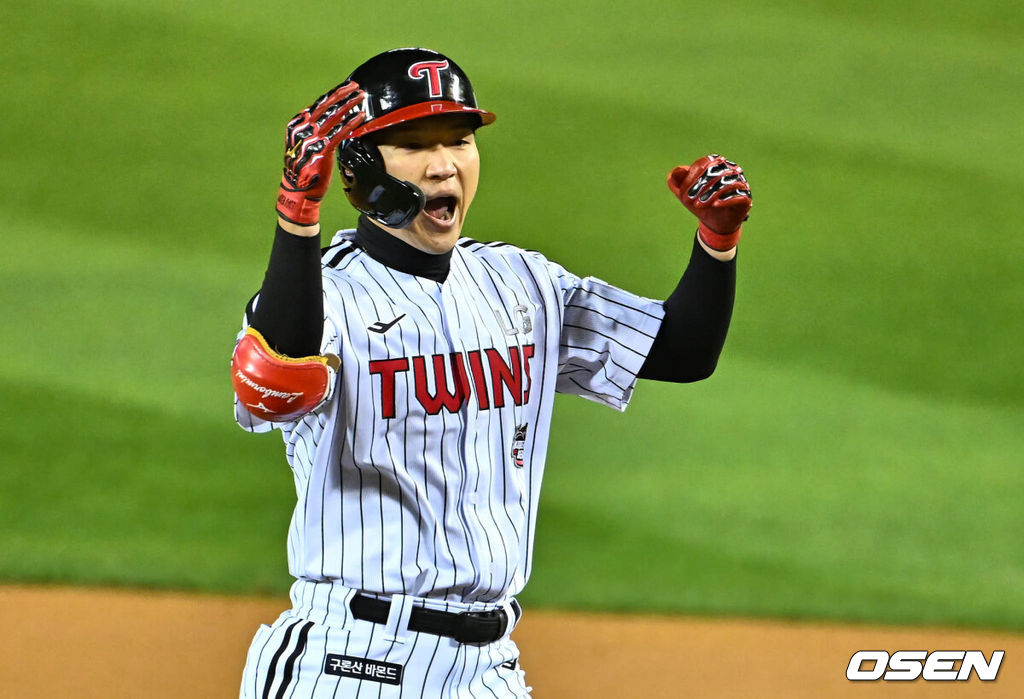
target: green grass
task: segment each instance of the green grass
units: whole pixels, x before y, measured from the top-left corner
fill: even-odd
[[[750,360],[725,360],[717,377],[683,392],[672,386],[642,384],[626,417],[608,416],[599,408],[562,398],[555,424],[563,436],[551,453],[539,525],[543,533],[527,598],[567,607],[676,610],[794,617],[969,624],[1024,629],[1024,554],[1017,543],[1024,521],[1018,499],[1024,482],[1012,456],[1024,453],[1023,410],[935,401],[804,370],[781,369]]]
[[[391,4],[384,24],[379,6],[177,3],[77,0],[54,12],[19,0],[2,23],[1,235],[0,398],[4,406],[0,446],[0,578],[281,593],[288,585],[283,549],[293,490],[278,438],[246,436],[231,423],[227,363],[244,304],[260,282],[270,242],[283,127],[288,118],[368,56],[395,45],[429,45],[451,54],[472,75],[480,101],[500,118],[480,134],[484,174],[466,234],[537,248],[572,269],[657,298],[668,294],[684,265],[693,224],[662,183],[670,167],[718,150],[741,162],[753,183],[755,205],[742,242],[737,310],[717,376],[695,386],[642,385],[625,416],[570,398],[558,402],[529,603],[537,605],[954,624],[1024,629],[1024,560],[1020,546],[1024,407],[1023,240],[1018,231],[1024,150],[1018,118],[1024,103],[1023,9],[997,2],[691,3],[628,3],[598,10],[580,3],[509,2],[474,10],[453,2]],[[335,192],[323,207],[327,228],[351,225],[354,217]]]
[[[0,524],[4,532],[0,564],[6,578],[53,582],[164,587],[242,592],[280,592],[285,570],[285,528],[294,493],[288,471],[263,468],[268,444],[230,431],[212,421],[178,416],[161,410],[104,399],[93,394],[32,384],[2,383],[4,398],[21,406],[21,429],[3,431],[5,467],[0,478]]]

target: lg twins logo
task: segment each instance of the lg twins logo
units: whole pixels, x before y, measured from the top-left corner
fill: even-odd
[[[412,64],[408,70],[409,77],[415,80],[419,80],[425,77],[428,79],[429,96],[434,99],[443,97],[440,75],[440,71],[449,69],[449,63],[446,59],[442,61],[423,61]]]
[[[513,444],[511,454],[514,465],[520,468],[524,467],[525,459],[525,445],[527,434],[528,422],[521,425],[517,425],[513,440]]]
[[[891,656],[884,650],[865,650],[854,653],[847,668],[847,679],[853,681],[875,681],[881,679],[885,681],[912,681],[920,677],[926,681],[968,681],[973,670],[981,681],[995,681],[1005,652],[1001,650],[993,651],[988,661],[982,651],[945,651],[903,650],[894,652]]]

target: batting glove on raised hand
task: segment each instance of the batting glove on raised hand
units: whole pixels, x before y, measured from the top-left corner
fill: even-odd
[[[346,81],[320,97],[308,108],[296,115],[287,125],[283,175],[276,206],[277,211],[284,219],[300,225],[309,226],[318,223],[320,203],[328,188],[333,168],[333,153],[339,143],[347,138],[365,119],[365,114],[358,110],[365,94],[354,82]]]
[[[699,221],[698,234],[706,246],[719,251],[726,251],[736,246],[740,237],[742,223],[747,220],[752,203],[751,191],[741,167],[719,155],[713,154],[701,158],[688,166],[679,166],[672,170],[667,181],[670,190]]]

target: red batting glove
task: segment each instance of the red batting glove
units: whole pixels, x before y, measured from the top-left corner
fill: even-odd
[[[365,94],[356,83],[346,81],[320,97],[308,108],[295,116],[287,125],[283,175],[276,206],[277,211],[284,219],[300,225],[309,226],[318,223],[320,202],[327,191],[333,169],[333,153],[339,143],[348,137],[365,119],[365,114],[358,110]]]
[[[741,167],[719,155],[712,154],[699,159],[689,166],[679,166],[672,170],[667,181],[670,190],[699,221],[698,234],[706,245],[714,250],[726,251],[736,246],[740,237],[741,224],[747,219],[752,203],[751,191]]]

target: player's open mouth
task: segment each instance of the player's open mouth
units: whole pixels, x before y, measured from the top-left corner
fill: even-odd
[[[437,222],[444,225],[449,225],[454,221],[457,202],[456,197],[452,196],[442,196],[427,200],[424,209],[425,215]]]

